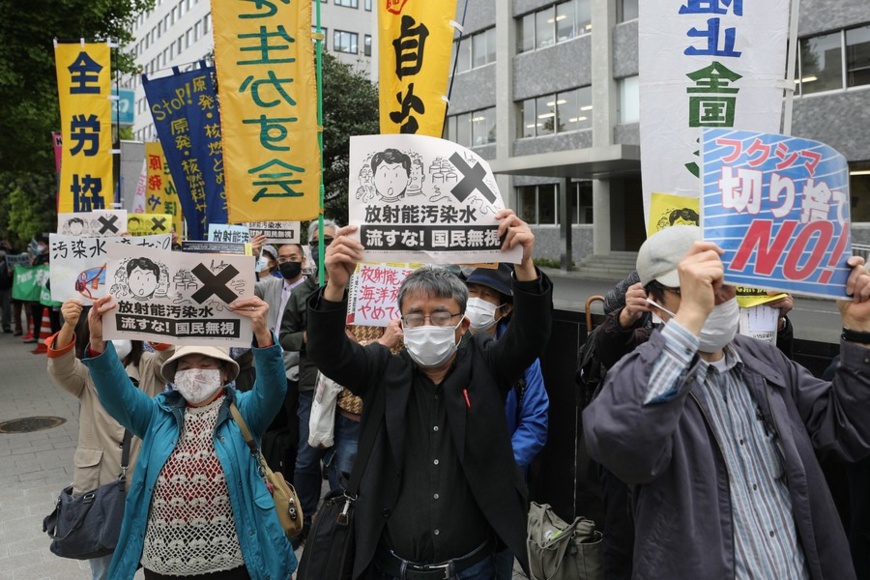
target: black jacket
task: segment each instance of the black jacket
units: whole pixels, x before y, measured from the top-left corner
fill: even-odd
[[[475,499],[490,525],[516,556],[524,569],[528,570],[525,542],[528,505],[524,479],[514,459],[504,411],[504,395],[545,348],[550,334],[552,311],[552,284],[539,272],[539,280],[532,282],[514,282],[514,313],[507,332],[497,341],[480,332],[458,350],[455,362],[442,384],[447,404],[448,429]],[[353,578],[362,578],[371,563],[387,521],[398,499],[404,456],[416,450],[406,449],[405,429],[410,391],[417,368],[405,350],[395,355],[380,344],[360,346],[344,336],[346,304],[325,301],[319,291],[309,300],[307,353],[324,374],[364,398],[363,430],[372,412],[376,389],[385,390],[385,428],[379,432],[362,480],[355,521],[357,542]],[[463,389],[467,389],[470,405],[466,403]]]
[[[307,318],[307,301],[318,288],[318,284],[313,276],[308,276],[303,283],[293,289],[287,301],[281,324],[279,331],[279,340],[284,351],[299,352],[299,391],[313,391],[315,386],[318,368],[311,360],[307,353],[307,345],[303,339]]]

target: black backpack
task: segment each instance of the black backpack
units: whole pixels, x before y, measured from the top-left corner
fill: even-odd
[[[596,334],[603,327],[597,327],[587,335],[585,342],[579,346],[577,358],[578,363],[575,375],[575,381],[577,386],[576,397],[576,403],[581,409],[586,407],[599,393],[605,381],[607,370],[596,353],[595,344]]]

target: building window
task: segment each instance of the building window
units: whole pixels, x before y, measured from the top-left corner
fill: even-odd
[[[455,59],[455,72],[460,73],[495,62],[496,58],[495,47],[495,28],[491,28],[484,31],[462,37],[454,42],[453,47],[454,51],[458,51],[458,54],[454,53]]]
[[[367,11],[372,11],[372,0],[365,0],[364,3],[364,9]]]
[[[519,29],[517,49],[520,53],[551,46],[556,43],[567,41],[591,31],[591,0],[570,0],[554,4],[532,13],[524,15],[521,19]]]
[[[335,30],[333,40],[333,50],[337,52],[353,54],[358,54],[358,35],[357,33],[338,30]]]
[[[558,184],[543,184],[535,186],[522,186],[517,189],[521,219],[532,225],[557,225],[558,189]]]
[[[638,18],[638,0],[619,0],[617,7],[617,22],[624,22]]]
[[[800,71],[799,82],[801,89],[801,94],[809,94],[829,90],[839,89],[843,88],[842,75],[842,32],[835,33],[800,40]]]
[[[858,222],[870,222],[870,161],[862,161],[858,162],[850,162],[849,167],[850,173],[849,188],[851,200],[851,205],[850,214],[853,223]]]
[[[334,3],[336,6],[340,6],[357,9],[358,7],[358,0],[335,0]]]
[[[372,36],[367,34],[364,37],[364,55],[368,57],[372,57]]]
[[[632,76],[618,80],[619,107],[618,118],[619,124],[629,124],[639,122],[639,80],[638,76]]]
[[[572,184],[571,206],[572,220],[572,224],[593,224],[593,209],[592,204],[593,194],[592,181],[577,181]]]
[[[870,25],[862,27],[846,30],[846,64],[847,86],[850,87],[870,84]]]
[[[322,42],[322,48],[327,50],[328,28],[322,26],[320,30],[323,37]],[[316,34],[317,30],[316,26],[312,26],[311,30],[313,35]],[[312,42],[316,42],[316,39],[312,36]]]
[[[519,115],[521,123],[518,132],[519,138],[537,137],[559,133],[582,130],[591,128],[591,87],[587,86],[576,89],[525,100],[520,103]]]
[[[478,111],[472,113],[471,121],[472,127],[472,147],[485,145],[496,142],[496,124],[495,107],[491,107],[486,109]]]

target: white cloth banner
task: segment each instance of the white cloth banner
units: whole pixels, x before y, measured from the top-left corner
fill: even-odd
[[[522,256],[521,246],[502,253],[495,214],[505,206],[489,165],[473,151],[446,140],[420,135],[393,134],[350,137],[349,223],[360,227],[354,235],[365,247],[364,260],[368,262],[414,262],[444,264],[491,262],[520,263]]]
[[[237,299],[254,295],[254,274],[249,257],[223,254],[199,254],[153,250],[145,252],[139,248],[116,244],[110,247],[106,276],[110,293],[116,300],[118,306],[103,317],[104,334],[107,339],[151,340],[179,345],[208,345],[249,347],[253,338],[250,319],[231,312],[226,305]]]
[[[699,198],[701,190],[699,149],[702,128],[731,128],[780,133],[788,30],[789,0],[714,2],[699,0],[645,0],[639,3],[639,51],[640,131],[644,216],[648,222],[652,192]]]
[[[86,237],[56,234],[50,234],[49,240],[50,250],[50,275],[52,300],[60,302],[76,298],[86,304],[106,295],[106,265],[108,258],[108,249],[111,245],[120,244],[138,248],[140,252],[146,253],[151,250],[171,250],[171,234],[145,236]]]

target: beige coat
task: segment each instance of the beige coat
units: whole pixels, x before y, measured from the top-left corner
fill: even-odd
[[[103,484],[116,480],[119,476],[124,428],[107,413],[99,402],[96,390],[85,364],[76,358],[74,350],[75,340],[65,348],[53,349],[54,335],[48,339],[48,371],[56,384],[80,400],[79,430],[78,441],[74,457],[73,493],[77,494],[92,490]],[[155,353],[143,352],[138,368],[128,368],[128,374],[139,380],[139,387],[151,397],[163,391],[165,383],[159,373],[162,363],[172,355],[174,348],[168,347]],[[140,438],[132,437],[127,482],[129,486],[141,442]]]

